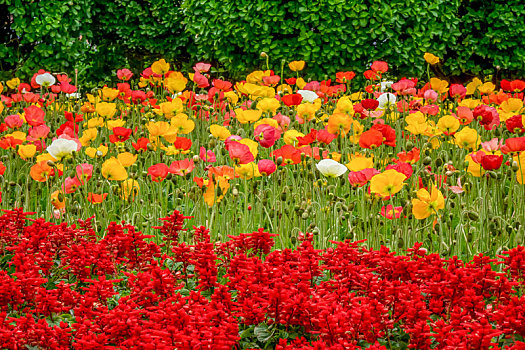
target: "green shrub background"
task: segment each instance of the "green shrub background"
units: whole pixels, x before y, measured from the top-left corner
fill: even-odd
[[[0,0],[0,79],[7,79],[16,71],[17,76],[25,79],[41,68],[54,72],[79,73],[79,83],[94,81],[107,81],[114,78],[116,69],[129,67],[137,74],[156,59],[165,58],[177,69],[187,70],[198,61],[211,62],[225,77],[240,78],[248,71],[265,66],[260,54],[263,50],[270,55],[270,67],[279,72],[283,60],[306,60],[307,64],[306,75],[319,78],[333,77],[336,71],[349,69],[361,74],[373,60],[387,60],[395,74],[422,77],[427,67],[422,57],[425,52],[433,53],[442,59],[442,71],[448,76],[465,81],[471,77],[496,74],[503,77],[525,77],[525,8],[522,1],[396,0],[385,1],[367,0],[302,0],[292,1],[270,0],[105,0]]]

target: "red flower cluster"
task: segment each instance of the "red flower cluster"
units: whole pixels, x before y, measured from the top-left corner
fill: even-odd
[[[523,349],[525,333],[525,248],[520,246],[504,253],[496,259],[479,254],[468,264],[456,258],[444,259],[435,254],[429,254],[418,244],[408,250],[406,256],[397,255],[386,248],[377,251],[364,249],[359,242],[333,242],[333,248],[315,250],[310,239],[302,239],[299,248],[271,251],[274,235],[263,230],[231,237],[229,242],[212,243],[209,230],[202,226],[193,228],[193,244],[179,243],[179,234],[184,231],[184,216],[176,212],[162,220],[161,232],[172,245],[158,245],[131,225],[111,223],[102,239],[98,239],[90,218],[75,225],[49,223],[42,219],[29,219],[32,214],[13,209],[0,216],[0,249],[2,268],[0,272],[0,347],[10,349],[30,347],[50,349],[99,349],[109,347],[124,349],[228,349],[253,346],[281,349],[387,349],[390,344],[411,349]]]

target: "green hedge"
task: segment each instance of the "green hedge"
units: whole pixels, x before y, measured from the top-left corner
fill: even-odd
[[[499,67],[499,76],[525,76],[525,8],[521,0],[507,1],[461,0],[392,0],[388,1],[366,0],[299,0],[293,1],[271,0],[105,0],[0,0],[0,68],[7,78],[15,69],[19,77],[27,77],[41,67],[54,72],[79,70],[81,81],[109,80],[118,68],[131,67],[136,73],[156,59],[164,57],[180,69],[198,61],[210,61],[221,70],[239,76],[255,68],[262,68],[265,61],[259,56],[262,51],[269,53],[271,67],[278,72],[283,61],[307,60],[306,74],[320,78],[333,75],[337,70],[353,70],[361,74],[373,60],[386,60],[393,68],[393,74],[421,76],[427,68],[422,55],[430,51],[442,59],[442,69],[446,74],[466,79],[473,75],[490,75]]]

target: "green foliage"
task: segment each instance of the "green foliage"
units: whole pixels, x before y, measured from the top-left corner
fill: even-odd
[[[372,61],[381,59],[398,68],[400,74],[421,74],[426,67],[422,55],[428,51],[442,55],[461,34],[459,30],[460,19],[456,17],[459,1],[376,1],[338,0],[316,1],[301,0],[290,2],[275,0],[242,1],[236,0],[216,1],[198,0],[188,0],[183,3],[186,31],[195,37],[194,44],[188,49],[193,56],[221,63],[231,70],[251,69],[263,61],[259,58],[260,52],[268,52],[276,67],[283,60],[304,60],[308,62],[308,72],[318,76],[325,74],[333,75],[338,69],[364,71]]]
[[[422,55],[427,51],[442,58],[442,70],[447,74],[465,79],[473,75],[493,75],[496,66],[500,68],[499,75],[507,77],[525,75],[525,49],[523,45],[525,8],[520,0],[503,1],[463,0],[390,0],[298,0],[294,1],[268,0],[121,0],[112,1],[82,0],[0,0],[0,70],[26,77],[42,67],[55,72],[64,71],[71,74],[78,68],[80,81],[109,80],[117,68],[130,67],[136,74],[156,59],[165,58],[181,70],[181,65],[204,61],[212,62],[221,71],[226,71],[238,77],[255,68],[262,68],[265,62],[260,56],[261,51],[270,54],[270,66],[277,72],[283,61],[307,60],[307,75],[318,77],[333,76],[336,70],[354,70],[362,73],[373,60],[386,60],[398,75],[421,76],[427,67]]]

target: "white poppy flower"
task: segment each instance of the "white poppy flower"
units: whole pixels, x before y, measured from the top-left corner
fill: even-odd
[[[384,109],[389,106],[397,104],[396,103],[396,97],[394,94],[390,93],[384,93],[378,97],[377,100],[379,103],[378,109]]]
[[[298,90],[297,93],[301,95],[303,99],[303,101],[312,103],[319,97],[315,92],[308,90]]]
[[[385,88],[390,88],[391,86],[394,82],[392,81],[384,81],[380,83],[381,87],[381,92],[383,92],[387,89]]]
[[[35,80],[37,84],[42,86],[43,87],[48,87],[54,85],[56,81],[55,77],[49,73],[45,73],[36,76]]]
[[[324,159],[317,163],[316,165],[317,169],[325,176],[332,177],[338,177],[342,175],[347,171],[347,167],[332,159]]]
[[[78,146],[76,142],[72,140],[64,139],[55,139],[51,144],[51,145],[46,148],[47,152],[51,155],[58,161],[59,161],[66,157],[71,155],[75,151],[76,151]]]

